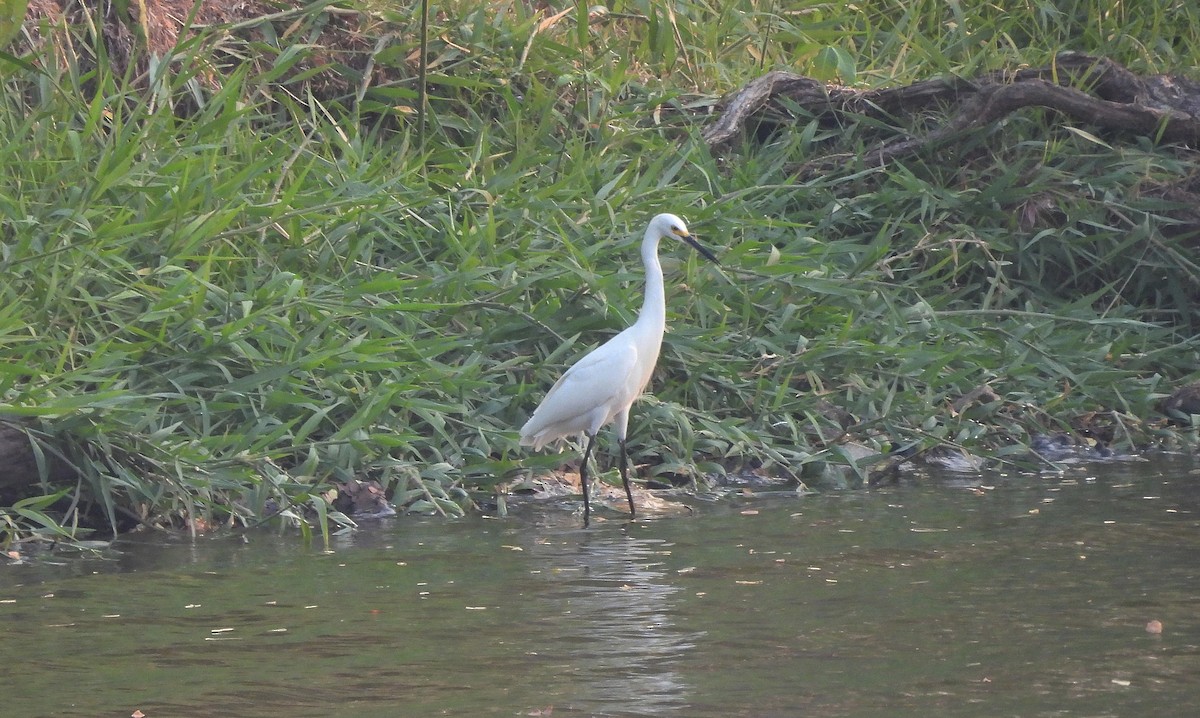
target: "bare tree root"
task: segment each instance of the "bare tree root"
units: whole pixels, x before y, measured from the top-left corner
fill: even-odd
[[[992,73],[976,80],[953,77],[929,80],[898,88],[861,90],[822,83],[807,77],[783,71],[768,72],[722,100],[720,116],[702,132],[712,152],[722,154],[748,135],[808,121],[814,117],[825,121],[847,115],[893,120],[898,116],[941,107],[958,108],[949,120],[924,136],[889,140],[858,159],[868,167],[877,167],[894,159],[938,146],[976,128],[987,126],[1025,107],[1045,107],[1101,129],[1149,137],[1157,141],[1200,146],[1200,82],[1171,75],[1140,76],[1109,60],[1076,53],[1065,53],[1049,67]],[[799,169],[801,175],[844,161],[843,157],[824,157]]]

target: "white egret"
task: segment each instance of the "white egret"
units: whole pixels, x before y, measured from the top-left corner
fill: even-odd
[[[658,257],[659,241],[667,237],[675,237],[689,244],[708,260],[717,263],[716,257],[697,242],[679,216],[663,213],[652,218],[640,245],[645,271],[644,301],[636,322],[585,356],[568,369],[551,388],[533,414],[520,430],[520,444],[531,446],[536,450],[557,439],[582,434],[588,438],[580,469],[584,508],[584,527],[588,525],[590,513],[587,467],[598,431],[613,422],[619,449],[619,465],[632,519],[635,509],[628,474],[626,438],[630,407],[648,383],[658,358],[665,329],[665,293],[662,269]]]

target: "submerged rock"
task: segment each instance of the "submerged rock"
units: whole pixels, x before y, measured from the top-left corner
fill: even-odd
[[[359,481],[355,480],[337,484],[337,496],[333,503],[336,508],[346,514],[356,518],[380,518],[395,515],[396,511],[387,499],[385,489],[376,481]]]

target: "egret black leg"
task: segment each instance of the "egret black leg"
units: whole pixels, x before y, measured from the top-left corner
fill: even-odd
[[[588,527],[590,515],[589,496],[589,479],[587,473],[587,464],[592,451],[597,436],[590,434],[580,467],[580,478],[583,497],[584,509],[584,528]]]
[[[620,469],[625,491],[627,495],[631,519],[635,517],[635,509],[628,472],[628,464],[626,442],[623,438],[618,441],[619,447],[619,461]]]

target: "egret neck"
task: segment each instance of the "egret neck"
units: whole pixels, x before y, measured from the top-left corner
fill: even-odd
[[[642,389],[649,380],[657,361],[665,331],[666,308],[665,299],[664,277],[658,254],[659,243],[662,236],[655,227],[647,228],[641,247],[641,253],[645,274],[644,299],[642,307],[635,325],[640,336],[638,344],[639,348],[649,350],[649,356],[641,365],[646,369],[642,378]]]

